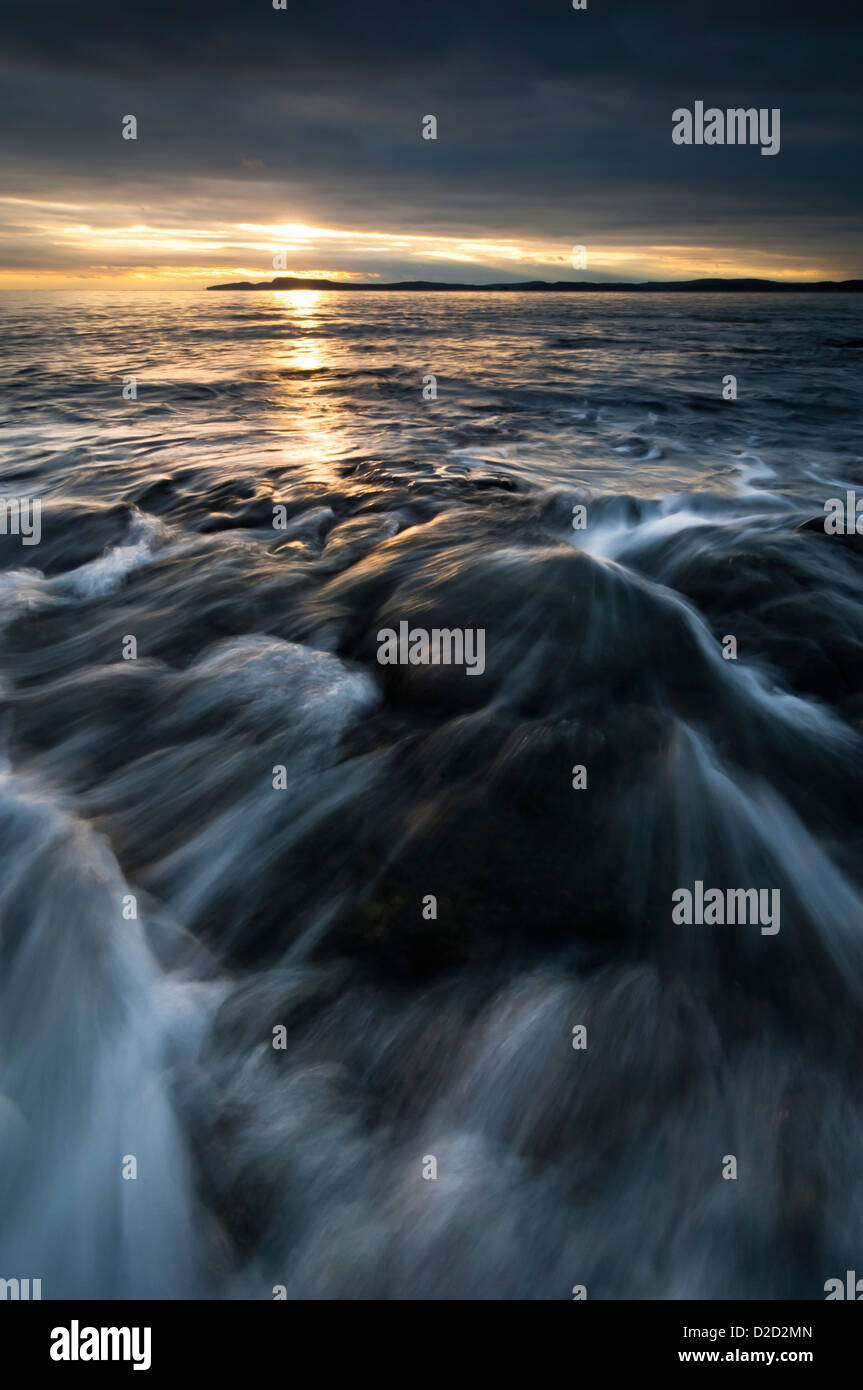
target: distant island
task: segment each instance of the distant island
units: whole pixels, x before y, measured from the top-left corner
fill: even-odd
[[[503,292],[507,293],[638,292],[658,293],[681,292],[697,293],[704,292],[780,292],[839,293],[863,291],[863,280],[788,283],[765,279],[731,279],[711,278],[683,281],[614,282],[559,281],[555,282],[533,281],[510,283],[469,284],[428,281],[404,281],[391,283],[347,282],[291,277],[278,277],[269,281],[249,282],[233,282],[208,286],[209,291],[274,291],[297,290],[368,292]]]

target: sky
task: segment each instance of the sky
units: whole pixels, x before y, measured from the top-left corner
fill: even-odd
[[[567,0],[372,0],[362,4],[291,0],[276,10],[271,0],[51,0],[14,6],[7,0],[0,22],[0,287],[198,289],[210,283],[271,278],[275,273],[357,280],[634,280],[756,275],[788,280],[862,277],[860,168],[862,7],[857,0],[726,0],[591,0],[579,11]],[[674,110],[704,106],[780,109],[781,147],[773,157],[750,145],[677,145],[671,140]],[[437,118],[437,140],[421,138],[427,115]],[[137,140],[122,135],[128,114],[137,118]]]

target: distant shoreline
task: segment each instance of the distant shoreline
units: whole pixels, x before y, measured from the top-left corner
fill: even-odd
[[[532,281],[509,283],[473,284],[424,281],[408,281],[388,283],[347,282],[291,277],[277,277],[269,281],[251,282],[233,282],[208,286],[207,291],[284,291],[306,290],[338,292],[378,292],[547,293],[699,293],[703,292],[734,293],[858,293],[863,291],[863,280],[789,283],[763,279],[703,279],[683,281],[624,282]]]

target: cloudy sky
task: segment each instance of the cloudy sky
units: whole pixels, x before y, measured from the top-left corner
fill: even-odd
[[[851,0],[590,0],[581,12],[568,0],[410,0],[288,0],[281,11],[268,0],[44,0],[7,6],[0,21],[0,286],[199,287],[215,281],[272,277],[275,253],[285,252],[285,273],[366,279],[418,278],[456,280],[689,278],[704,275],[762,275],[789,279],[861,277],[860,60],[863,7]],[[750,146],[677,146],[671,140],[672,112],[701,100],[708,106],[781,109],[781,149],[773,158]],[[422,139],[422,120],[431,113],[438,121],[438,139]],[[123,117],[137,117],[138,139],[122,139]],[[586,269],[573,269],[573,246],[586,248]]]

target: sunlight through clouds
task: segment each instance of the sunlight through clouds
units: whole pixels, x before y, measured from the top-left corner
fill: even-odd
[[[8,265],[0,274],[0,282],[34,286],[134,281],[139,288],[147,285],[197,288],[220,279],[268,280],[275,274],[348,281],[429,278],[441,262],[469,265],[479,281],[494,279],[666,279],[708,276],[760,276],[791,280],[834,277],[837,268],[805,256],[773,254],[769,259],[755,249],[733,250],[711,245],[659,244],[596,244],[590,248],[586,272],[573,275],[572,248],[561,239],[457,237],[317,226],[288,222],[259,223],[215,221],[203,226],[136,220],[124,223],[116,207],[8,197],[0,200],[7,210],[7,222],[0,232],[0,247],[25,234],[35,266]],[[276,269],[274,258],[281,254],[285,262]]]

